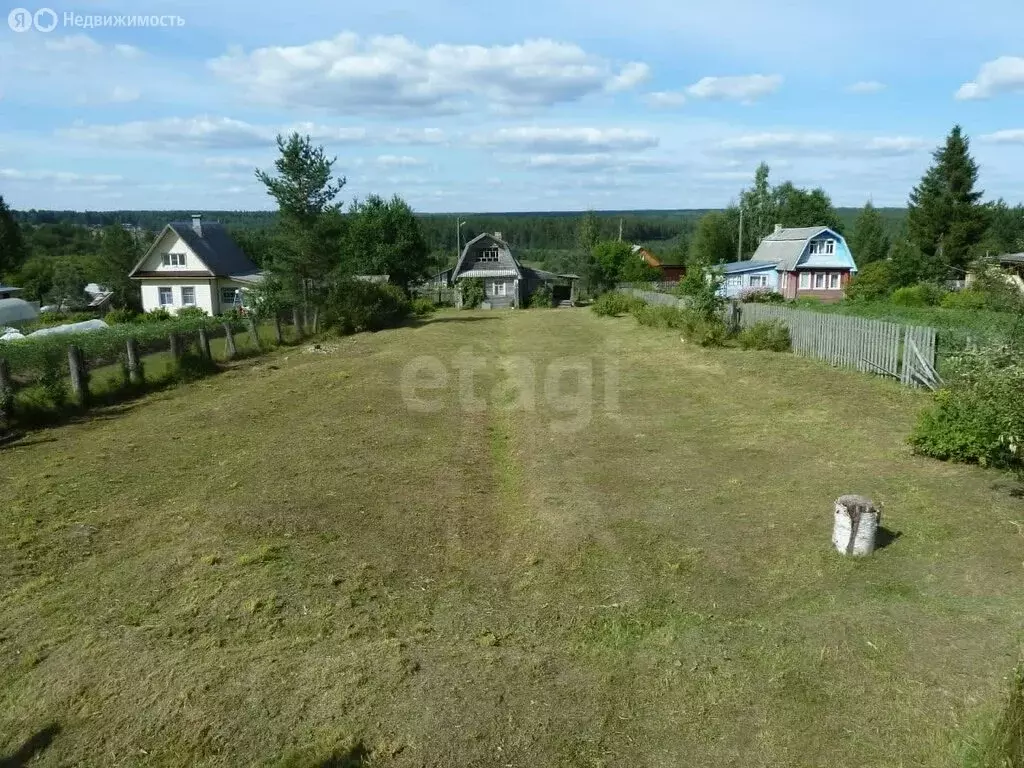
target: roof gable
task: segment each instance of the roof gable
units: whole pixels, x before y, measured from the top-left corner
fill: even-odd
[[[764,238],[751,258],[752,261],[767,261],[776,264],[778,270],[787,272],[795,270],[811,239],[827,233],[840,242],[846,243],[842,236],[827,226],[816,226],[814,227],[788,228],[778,229]]]
[[[260,271],[256,264],[242,251],[223,225],[217,222],[202,222],[201,227],[202,235],[189,222],[171,222],[166,226],[131,272],[130,276],[135,274],[157,248],[166,235],[171,232],[178,236],[195,256],[216,277],[228,277],[236,275],[252,275]]]
[[[494,234],[490,233],[482,233],[466,243],[452,272],[453,279],[457,279],[460,275],[467,256],[471,251],[475,251],[478,245],[485,241],[489,241],[508,253],[513,263],[516,273],[520,278],[522,275],[522,269],[512,250],[506,241]]]

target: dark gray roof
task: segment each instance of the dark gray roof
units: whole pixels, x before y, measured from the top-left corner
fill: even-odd
[[[216,276],[227,277],[235,275],[248,275],[260,270],[239,247],[221,223],[204,221],[201,225],[202,237],[195,230],[191,222],[172,222],[168,226],[184,240],[189,247],[207,266]]]
[[[725,274],[729,274],[740,273],[750,271],[757,271],[776,267],[778,262],[761,260],[746,260],[718,265],[718,267]]]
[[[1024,252],[1018,253],[1004,254],[997,257],[997,259],[1000,263],[1009,264],[1024,263]]]

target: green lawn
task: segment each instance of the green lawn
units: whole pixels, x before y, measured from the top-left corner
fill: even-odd
[[[1022,505],[999,474],[912,457],[903,441],[925,396],[882,380],[783,355],[700,349],[626,319],[601,319],[584,310],[442,314],[417,327],[331,340],[314,353],[297,346],[187,386],[155,394],[86,422],[37,433],[0,453],[0,762],[52,723],[59,728],[37,766],[881,766],[942,765],[953,761],[952,738],[1001,698],[1024,620]],[[830,551],[831,502],[844,492],[864,493],[885,504],[884,525],[901,536],[869,560],[849,561]],[[592,373],[592,396],[572,399],[587,375],[564,375],[556,392],[547,379],[575,364]],[[508,386],[501,361],[535,383],[533,400]],[[472,403],[456,370],[469,355],[479,360]],[[442,384],[444,388],[409,390],[410,382]],[[413,360],[427,373],[408,376]]]

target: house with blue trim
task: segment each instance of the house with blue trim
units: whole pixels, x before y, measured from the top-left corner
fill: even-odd
[[[729,263],[718,266],[724,279],[720,294],[727,298],[740,298],[750,292],[769,291],[780,293],[787,299],[809,296],[826,301],[838,301],[843,297],[850,279],[858,270],[852,254],[843,236],[828,227],[783,228],[777,225],[774,231],[763,239],[750,260]]]

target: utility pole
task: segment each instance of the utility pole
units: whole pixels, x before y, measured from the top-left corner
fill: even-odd
[[[743,259],[742,255],[743,243],[743,208],[739,207],[739,238],[737,252],[737,261],[742,261]]]
[[[623,220],[624,219],[620,218],[619,225],[618,241],[622,243],[623,237]]]

